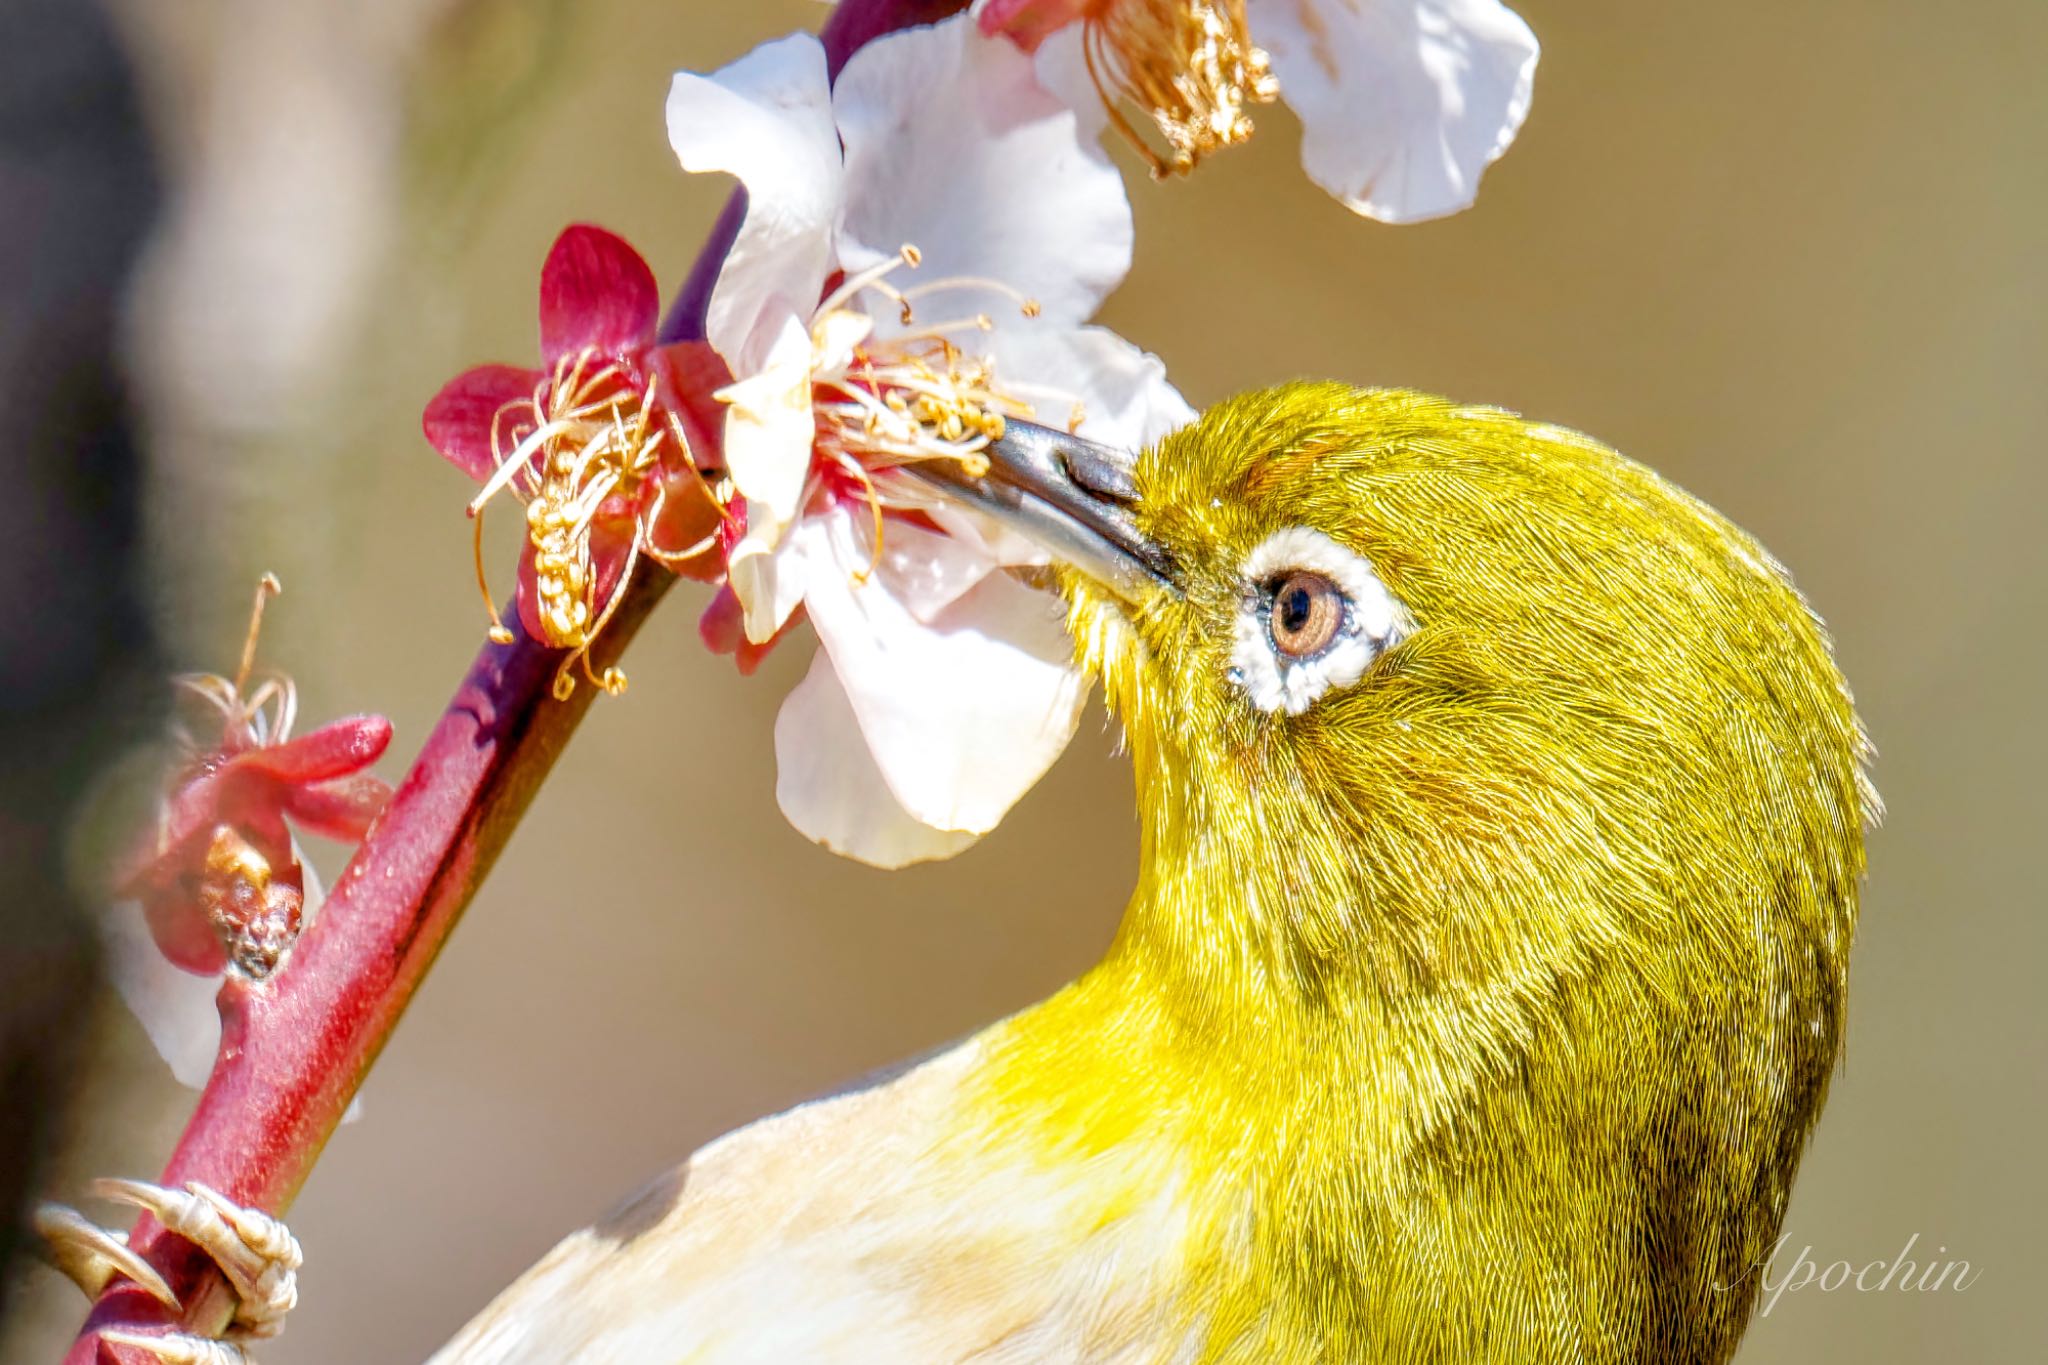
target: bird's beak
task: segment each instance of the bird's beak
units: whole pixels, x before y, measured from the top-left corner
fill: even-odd
[[[924,461],[905,469],[1031,540],[1129,601],[1139,602],[1160,591],[1177,592],[1170,561],[1161,549],[1139,532],[1130,509],[1137,499],[1131,454],[1051,428],[1010,419],[1003,434],[983,450],[990,464],[986,476],[974,477],[948,461]]]

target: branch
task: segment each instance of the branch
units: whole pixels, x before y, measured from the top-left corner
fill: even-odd
[[[276,973],[258,983],[231,972],[221,994],[222,1044],[212,1076],[159,1182],[169,1187],[200,1180],[238,1202],[279,1214],[288,1208],[429,968],[599,689],[585,686],[558,702],[550,690],[562,654],[517,632],[517,612],[506,612],[516,639],[482,649],[383,815],[340,877],[317,918]],[[234,1305],[228,1287],[205,1253],[144,1217],[129,1242],[162,1275],[185,1308],[175,1316],[132,1283],[118,1279],[100,1296],[65,1363],[88,1365],[129,1355],[98,1339],[100,1329],[161,1330],[168,1326],[210,1337],[224,1329]],[[844,0],[822,31],[832,71],[863,43],[892,30],[937,20],[963,8],[966,0]],[[703,307],[745,209],[734,195],[667,320],[668,340],[701,335]],[[614,662],[674,580],[667,572],[645,562],[629,584],[591,660],[599,669]]]

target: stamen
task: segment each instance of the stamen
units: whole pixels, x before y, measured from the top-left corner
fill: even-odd
[[[1205,155],[1246,140],[1254,130],[1247,106],[1272,101],[1279,91],[1266,53],[1251,43],[1242,0],[1111,0],[1087,21],[1083,45],[1084,62],[1114,125],[1149,163],[1155,178],[1190,171]],[[1125,98],[1148,111],[1170,152],[1163,158],[1142,139],[1115,106]]]
[[[624,675],[614,667],[597,676],[588,664],[588,652],[614,610],[640,553],[650,551],[649,530],[664,501],[658,490],[650,507],[635,507],[633,539],[615,589],[603,604],[595,600],[599,577],[590,542],[598,510],[613,496],[639,497],[644,479],[659,472],[662,442],[671,436],[694,472],[688,438],[674,413],[659,419],[657,383],[651,377],[644,387],[626,388],[627,372],[618,362],[603,363],[593,347],[557,359],[550,376],[538,384],[531,399],[507,405],[493,416],[492,439],[496,467],[468,508],[477,523],[472,543],[478,583],[490,620],[490,639],[501,644],[512,640],[488,585],[482,550],[482,512],[491,499],[509,488],[526,506],[526,536],[533,558],[535,609],[544,643],[570,652],[556,673],[556,696],[573,693],[577,665],[592,682],[613,693],[624,689]],[[503,449],[508,413],[517,408],[531,409],[532,425],[521,419],[508,424],[518,439],[509,451]]]
[[[977,289],[999,293],[1013,300],[1027,318],[1037,316],[1040,304],[1019,289],[1000,280],[983,277],[959,276],[933,281],[902,290],[900,297],[913,301],[942,292],[969,289]]]
[[[233,691],[238,694],[247,683],[253,664],[265,608],[270,598],[281,593],[281,583],[273,573],[266,572],[259,578],[239,665],[233,684]]]
[[[504,624],[497,607],[493,593],[489,587],[483,552],[483,520],[481,507],[473,506],[470,514],[473,524],[473,557],[477,583],[490,621],[486,636],[493,644],[508,645],[514,642],[514,635]]]
[[[893,299],[901,299],[902,295],[892,287],[883,285],[885,278],[901,267],[917,268],[922,263],[922,252],[913,244],[906,243],[900,248],[896,258],[880,262],[845,279],[819,306],[814,315],[821,318],[843,306],[862,290],[882,285],[881,291]]]
[[[266,677],[252,693],[243,694],[255,671],[255,657],[267,601],[281,593],[281,584],[274,574],[265,572],[259,580],[236,673],[233,679],[210,673],[179,674],[172,678],[173,685],[195,696],[221,715],[222,740],[202,744],[185,735],[182,742],[191,755],[238,746],[264,747],[287,741],[296,719],[297,697],[292,679],[276,672]]]
[[[868,564],[854,575],[856,585],[866,582],[879,565],[885,542],[883,510],[881,501],[872,479],[859,461],[842,451],[836,454],[837,462],[861,483],[872,516],[872,534],[870,558]]]

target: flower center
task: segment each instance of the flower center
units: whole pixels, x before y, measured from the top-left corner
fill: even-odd
[[[1155,177],[1187,172],[1209,153],[1246,140],[1254,130],[1247,106],[1272,101],[1280,91],[1265,52],[1251,43],[1242,0],[1105,0],[1087,17],[1082,51],[1112,122],[1149,162]],[[1143,140],[1116,109],[1117,98],[1127,98],[1150,113],[1169,149],[1163,158]]]
[[[977,474],[986,471],[980,452],[1004,433],[1006,417],[1032,417],[1031,386],[999,381],[993,357],[973,354],[956,338],[994,330],[995,320],[985,312],[928,324],[917,317],[920,300],[967,291],[993,291],[1013,299],[1025,319],[1038,316],[1038,304],[1001,281],[959,276],[899,289],[888,278],[901,269],[915,269],[923,259],[915,245],[904,245],[897,256],[848,278],[824,300],[812,319],[813,381],[820,453],[842,464],[859,463],[878,469],[922,459],[955,459]],[[871,316],[853,305],[858,294],[874,290],[893,302],[906,331],[877,337]],[[1039,398],[1058,396],[1040,389]]]
[[[993,356],[972,354],[955,338],[994,330],[995,320],[985,312],[930,323],[918,320],[919,301],[964,292],[996,293],[1013,300],[1024,319],[1039,316],[1039,304],[1000,280],[955,276],[900,289],[888,278],[900,270],[918,268],[923,258],[917,246],[905,243],[896,256],[848,277],[825,298],[811,319],[812,379],[817,453],[864,489],[873,522],[873,560],[879,562],[884,538],[884,499],[868,472],[922,460],[953,460],[976,478],[988,472],[984,449],[1004,434],[1007,418],[1034,416],[1033,399],[1067,399],[1074,425],[1082,419],[1081,405],[1072,395],[998,378]],[[855,305],[857,297],[872,290],[893,303],[905,331],[877,337],[873,317]]]
[[[490,637],[499,644],[512,642],[484,576],[480,514],[490,499],[509,488],[526,506],[527,536],[534,554],[535,611],[546,645],[571,651],[557,672],[553,693],[564,699],[574,690],[573,668],[580,664],[585,677],[611,694],[624,690],[625,676],[616,667],[594,673],[588,658],[642,552],[669,558],[650,544],[650,529],[658,518],[664,494],[656,475],[664,441],[672,436],[687,458],[690,445],[676,416],[657,406],[657,382],[650,377],[644,389],[634,388],[620,363],[602,363],[593,348],[559,359],[552,374],[542,379],[533,396],[507,405],[493,419],[492,440],[497,469],[472,502],[478,579],[491,619]],[[616,497],[632,517],[632,533],[606,601],[597,600],[604,575],[593,551],[593,530],[601,512]]]

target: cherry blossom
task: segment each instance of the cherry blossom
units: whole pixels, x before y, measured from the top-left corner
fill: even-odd
[[[540,369],[491,364],[468,370],[445,385],[426,408],[422,425],[429,443],[484,487],[469,508],[478,521],[478,575],[482,586],[481,512],[494,495],[509,490],[525,503],[527,534],[519,563],[515,603],[527,635],[569,652],[557,675],[556,694],[564,697],[575,685],[574,667],[613,693],[625,686],[619,670],[592,675],[587,657],[636,562],[644,556],[691,577],[716,576],[720,502],[698,462],[716,448],[720,412],[708,395],[728,378],[722,361],[703,343],[658,344],[659,297],[652,271],[627,242],[600,228],[576,224],[560,234],[543,265],[540,289]],[[494,638],[510,640],[485,584]]]
[[[318,909],[320,889],[293,831],[349,842],[360,841],[391,798],[391,787],[366,770],[384,753],[393,734],[389,720],[376,714],[346,717],[295,737],[296,691],[290,678],[275,673],[252,685],[255,649],[265,603],[279,588],[267,574],[260,585],[237,675],[189,674],[174,679],[183,695],[201,709],[205,727],[180,730],[154,821],[113,875],[106,924],[114,981],[182,1082],[201,1083],[219,1036],[212,1000],[226,971],[259,981],[274,971]]]
[[[1302,159],[1309,177],[1356,212],[1387,222],[1413,222],[1455,213],[1473,202],[1482,171],[1510,146],[1529,110],[1539,46],[1525,22],[1498,0],[981,0],[974,11],[984,32],[1005,34],[1029,52],[1044,48],[1053,64],[1085,67],[1086,82],[1054,80],[1063,89],[1094,87],[1114,121],[1162,174],[1188,171],[1206,154],[1246,139],[1252,131],[1251,107],[1281,97],[1303,124]],[[1150,149],[1114,107],[1126,100],[1150,115],[1167,147],[1164,156]]]
[[[993,827],[1066,746],[1085,697],[1055,600],[1003,570],[1046,563],[1043,552],[903,473],[918,461],[954,461],[971,473],[1007,419],[1030,417],[1132,450],[1191,415],[1157,360],[1086,320],[1129,268],[1132,226],[1120,179],[1098,146],[1103,115],[1057,99],[1015,45],[980,33],[967,15],[876,40],[854,55],[832,85],[820,44],[803,34],[766,45],[713,75],[678,74],[667,105],[671,141],[685,170],[736,174],[748,192],[746,217],[708,303],[707,338],[732,371],[722,450],[738,498],[727,589],[705,617],[706,640],[742,651],[742,667],[805,615],[822,646],[777,719],[778,800],[797,828],[838,851],[885,867],[953,854]]]

